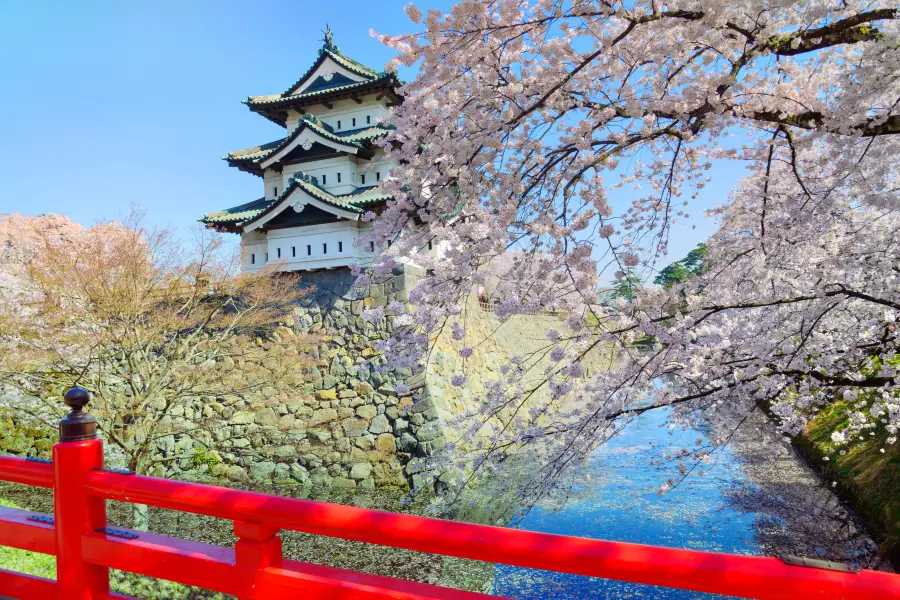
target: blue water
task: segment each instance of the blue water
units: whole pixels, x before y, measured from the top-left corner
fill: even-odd
[[[698,437],[705,437],[701,431],[662,428],[666,415],[664,411],[648,411],[626,427],[619,436],[597,452],[589,467],[591,479],[566,506],[556,512],[539,507],[532,510],[519,524],[521,529],[618,541],[739,554],[759,554],[759,547],[754,541],[753,524],[757,514],[735,511],[726,501],[725,491],[742,477],[737,459],[727,450],[706,468],[702,476],[691,475],[670,492],[660,496],[656,489],[674,473],[673,465],[651,466],[651,462],[683,448],[690,448]],[[499,565],[497,565],[493,594],[521,600],[612,599],[653,599],[676,600],[725,598],[715,595]]]

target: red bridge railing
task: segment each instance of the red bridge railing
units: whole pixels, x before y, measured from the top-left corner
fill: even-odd
[[[859,600],[900,599],[900,576],[883,572],[839,570],[789,564],[782,559],[721,554],[554,535],[404,515],[128,474],[103,469],[102,443],[96,436],[96,422],[82,410],[88,399],[87,392],[76,388],[65,395],[73,410],[60,424],[60,442],[54,446],[52,464],[13,457],[0,457],[0,480],[54,489],[54,516],[0,507],[0,545],[57,556],[56,581],[0,569],[0,596],[27,599],[94,600],[126,597],[109,592],[109,569],[118,569],[233,595],[240,599],[367,600],[471,600],[496,597],[283,559],[279,530],[291,530],[437,554],[575,574],[751,598],[800,600],[809,598]],[[145,504],[232,520],[237,541],[230,549],[156,534],[106,526],[106,499]]]

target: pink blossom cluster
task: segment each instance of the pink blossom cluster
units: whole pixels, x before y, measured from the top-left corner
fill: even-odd
[[[420,260],[431,273],[412,291],[413,321],[389,347],[405,361],[424,361],[428,342],[446,326],[467,353],[465,301],[480,286],[490,282],[495,316],[502,321],[524,312],[563,310],[570,316],[545,340],[552,368],[526,361],[508,365],[502,378],[476,395],[475,409],[461,418],[464,434],[444,449],[459,461],[461,474],[493,470],[515,453],[538,465],[524,485],[527,494],[544,494],[565,470],[619,430],[622,420],[656,406],[670,406],[673,421],[717,417],[737,428],[749,411],[765,406],[776,415],[785,433],[796,434],[825,405],[840,398],[849,406],[849,426],[833,441],[839,446],[886,433],[892,444],[900,427],[897,317],[900,312],[900,21],[895,2],[815,0],[798,5],[760,0],[751,3],[675,1],[465,0],[446,13],[405,9],[423,32],[379,39],[399,52],[395,64],[418,65],[418,77],[401,89],[405,99],[393,118],[397,128],[383,147],[400,166],[381,186],[395,198],[374,221],[375,236],[395,241],[386,260],[411,255],[428,240],[445,250]],[[713,159],[736,160],[747,166],[746,175],[714,213],[721,226],[708,243],[706,272],[669,289],[649,285],[626,306],[607,307],[596,300],[598,281],[632,270],[647,282],[659,270],[674,224],[688,219],[688,205],[704,190]],[[587,370],[581,365],[601,350],[615,357],[608,368]],[[626,203],[612,191],[637,185],[641,191]],[[732,134],[737,132],[750,141],[735,149]]]

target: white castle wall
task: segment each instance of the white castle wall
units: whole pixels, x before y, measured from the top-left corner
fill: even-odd
[[[357,242],[367,236],[371,226],[367,223],[360,223],[349,221],[336,222],[294,228],[274,229],[266,233],[252,232],[242,235],[242,266],[244,271],[256,271],[277,262],[279,270],[290,271],[339,267],[355,264],[366,266],[372,262],[376,254]]]
[[[350,99],[336,101],[332,103],[333,109],[329,109],[323,105],[317,105],[304,109],[315,116],[338,132],[364,128],[377,125],[379,121],[386,120],[391,117],[391,112],[386,99],[376,101],[377,94],[369,94],[359,98],[363,101],[361,105]],[[302,116],[300,112],[290,111],[286,122],[287,134],[291,133],[297,126]],[[357,119],[354,126],[353,118]]]

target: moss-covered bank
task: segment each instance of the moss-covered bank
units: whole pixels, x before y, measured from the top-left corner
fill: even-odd
[[[804,433],[796,438],[797,444],[811,462],[822,470],[829,480],[836,482],[840,495],[851,504],[857,513],[864,518],[881,539],[879,546],[881,553],[891,562],[895,569],[900,570],[900,444],[886,445],[887,434],[882,432],[865,442],[852,445],[842,454],[835,448],[831,438],[832,433],[841,431],[848,426],[846,403],[837,400],[811,421]]]

